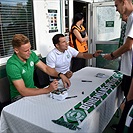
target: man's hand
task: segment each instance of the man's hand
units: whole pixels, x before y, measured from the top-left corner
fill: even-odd
[[[121,103],[120,107],[121,111],[123,111],[125,106],[125,102],[124,102],[122,103]]]
[[[98,57],[103,51],[101,50],[97,50],[96,52],[95,50],[94,57]]]
[[[72,77],[73,73],[72,71],[67,71],[65,74],[65,76],[69,79]]]
[[[52,81],[47,89],[50,91],[48,92],[51,92],[58,89],[58,82],[55,78],[53,81],[53,83]]]
[[[64,87],[66,88],[70,87],[71,84],[69,79],[63,74],[60,74],[60,79],[61,77]]]
[[[106,54],[102,57],[107,60],[112,60],[112,58],[110,54]]]

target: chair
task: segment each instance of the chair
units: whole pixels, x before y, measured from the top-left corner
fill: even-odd
[[[0,113],[2,109],[2,108],[7,105],[11,103],[10,92],[10,85],[7,77],[3,77],[5,78],[1,78],[0,81]]]
[[[39,68],[35,67],[34,74],[34,83],[36,87],[41,88],[48,86],[50,83],[49,75],[40,70]],[[41,61],[45,63],[46,63],[46,58],[42,58]]]

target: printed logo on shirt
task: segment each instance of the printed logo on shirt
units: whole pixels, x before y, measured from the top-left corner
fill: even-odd
[[[70,58],[70,55],[68,53],[67,58]]]
[[[22,73],[23,74],[26,72],[23,68]]]
[[[32,60],[30,63],[31,68],[34,64],[34,62]]]

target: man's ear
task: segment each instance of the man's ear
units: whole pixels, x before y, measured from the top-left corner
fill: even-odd
[[[14,52],[17,53],[19,52],[17,48],[14,48]]]
[[[60,47],[59,46],[59,44],[55,44],[56,48]]]

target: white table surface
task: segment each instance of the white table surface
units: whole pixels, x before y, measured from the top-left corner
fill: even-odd
[[[85,97],[89,95],[108,78],[114,74],[113,70],[104,69],[92,67],[86,67],[76,72],[75,72],[73,76],[70,80],[71,80],[71,86],[68,91],[69,96],[72,96],[77,95],[77,97],[76,98],[66,99],[62,101],[60,101],[50,98],[48,94],[36,96],[25,97],[18,101],[7,106],[2,110],[1,117],[1,125],[2,133],[44,133],[48,132],[61,133],[95,133],[102,133],[102,132],[109,122],[117,109],[119,106],[123,98],[123,94],[119,88],[115,88],[103,102],[90,113],[84,121],[80,124],[81,130],[77,130],[75,131],[59,125],[52,122],[51,120],[55,120],[59,118],[63,115],[70,109],[85,98]],[[106,74],[107,78],[99,78],[95,76],[98,73],[102,73]],[[82,79],[86,80],[90,80],[93,82],[81,82]],[[84,94],[81,93],[84,92]]]

